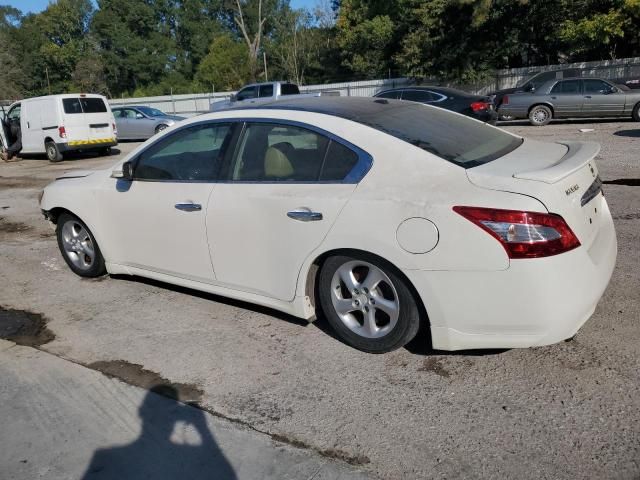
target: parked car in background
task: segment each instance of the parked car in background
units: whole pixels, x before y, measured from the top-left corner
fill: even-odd
[[[270,104],[207,114],[190,119],[157,136],[108,169],[91,172],[71,172],[45,187],[40,206],[48,219],[55,223],[60,253],[72,271],[83,277],[95,277],[107,273],[137,275],[263,305],[310,320],[319,308],[342,341],[365,351],[379,353],[399,348],[415,337],[421,325],[429,330],[434,349],[509,348],[546,345],[571,338],[591,316],[610,279],[615,264],[617,245],[612,217],[603,194],[595,160],[600,145],[586,142],[546,143],[527,139],[443,109],[404,101],[356,97],[281,99]]]
[[[322,96],[320,93],[301,94],[298,86],[293,83],[276,81],[272,82],[258,83],[245,86],[227,100],[213,102],[210,107],[210,111],[217,111],[234,107],[248,105],[257,105],[266,103],[284,97],[295,96],[298,98]]]
[[[22,154],[46,154],[48,159],[53,162],[61,161],[65,152],[76,151],[98,151],[107,154],[112,146],[117,145],[115,121],[105,96],[92,94],[62,94],[25,99],[11,105],[6,114],[5,124],[10,127],[12,123],[19,123],[22,137]],[[16,139],[11,137],[15,129],[4,132],[9,146]]]
[[[485,96],[474,95],[463,91],[447,87],[417,86],[404,87],[391,89],[382,91],[373,96],[377,98],[398,99],[432,105],[463,114],[475,119],[494,124],[497,118],[497,114],[491,101]]]
[[[596,78],[574,78],[570,79],[548,81],[531,93],[517,93],[505,96],[499,111],[499,115],[504,115],[514,118],[529,118],[530,124],[539,126],[548,124],[552,119],[579,117],[632,117],[635,121],[640,121],[640,91],[623,89],[605,80]]]
[[[113,111],[118,131],[118,138],[122,140],[134,140],[147,139],[174,124],[185,119],[185,117],[167,114],[155,108],[144,106],[128,106],[124,107],[113,107]]]

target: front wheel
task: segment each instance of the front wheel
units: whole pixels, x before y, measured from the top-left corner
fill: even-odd
[[[168,125],[164,124],[160,124],[155,128],[155,132],[156,134],[168,128]]]
[[[546,125],[550,122],[553,117],[552,110],[548,107],[544,105],[535,105],[529,113],[529,119],[531,124],[535,126],[542,126]]]
[[[52,141],[45,142],[45,148],[47,157],[50,162],[59,162],[63,160],[63,155],[59,150],[56,144]]]
[[[638,121],[640,122],[640,103],[636,104],[632,112],[632,114],[633,120]]]
[[[357,257],[341,256],[329,257],[322,267],[319,278],[318,291],[321,307],[328,321],[340,338],[348,344],[362,351],[373,353],[382,353],[392,351],[405,345],[416,336],[420,323],[420,314],[416,301],[407,285],[391,265],[374,257],[362,255]]]
[[[67,264],[73,272],[82,277],[97,277],[106,273],[105,263],[99,247],[93,235],[86,225],[78,218],[72,215],[64,213],[58,218],[56,230],[58,245],[64,259]]]

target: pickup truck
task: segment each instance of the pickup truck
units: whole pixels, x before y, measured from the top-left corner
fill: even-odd
[[[251,84],[244,87],[235,94],[233,94],[229,100],[217,101],[210,104],[210,111],[217,111],[238,106],[267,103],[278,99],[282,97],[294,95],[300,97],[305,97],[320,96],[321,93],[301,94],[297,85],[292,83],[276,81],[278,82],[271,82]]]

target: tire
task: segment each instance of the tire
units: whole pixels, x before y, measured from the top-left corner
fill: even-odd
[[[632,117],[634,121],[640,122],[640,103],[639,103],[637,104],[636,104],[632,112]]]
[[[548,106],[544,105],[536,105],[529,111],[529,120],[532,125],[537,126],[542,126],[546,125],[550,122],[553,117],[553,112]]]
[[[332,256],[325,261],[320,272],[317,291],[323,313],[336,333],[344,342],[357,349],[371,353],[384,353],[403,347],[415,337],[420,325],[420,311],[409,287],[399,275],[394,267],[384,261],[369,255],[356,256]]]
[[[63,160],[63,155],[59,150],[56,144],[52,141],[47,141],[49,142],[45,142],[45,148],[47,157],[50,162],[59,162]]]
[[[169,127],[165,124],[159,124],[155,129],[155,133],[157,134],[162,131]]]
[[[99,153],[103,156],[111,156],[112,152],[112,151],[111,147],[107,147],[100,149]]]
[[[105,263],[99,247],[93,235],[86,225],[78,218],[70,214],[64,213],[59,216],[57,222],[56,235],[60,251],[66,263],[73,272],[82,277],[99,277],[106,273]]]

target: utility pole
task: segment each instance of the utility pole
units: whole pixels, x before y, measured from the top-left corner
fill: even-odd
[[[266,59],[266,52],[263,52],[263,57],[265,76],[265,81],[268,82],[267,62]]]
[[[48,71],[48,67],[45,67],[46,79],[47,77],[48,91],[49,95],[51,95],[51,89],[49,76]]]

